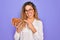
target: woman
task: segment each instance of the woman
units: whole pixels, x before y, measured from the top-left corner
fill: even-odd
[[[22,9],[21,18],[23,21],[22,25],[21,22],[16,26],[14,27],[16,27],[16,31],[14,36],[14,40],[43,40],[43,26],[41,20],[39,20],[37,12],[35,5],[31,2],[27,2],[23,5]],[[23,25],[25,26],[22,26]]]

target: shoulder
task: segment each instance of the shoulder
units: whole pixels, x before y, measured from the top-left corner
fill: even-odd
[[[38,30],[39,28],[39,30],[43,28],[43,24],[41,20],[39,20],[35,19],[34,27],[35,26]]]
[[[35,19],[38,24],[42,24],[42,21],[37,19]]]
[[[43,29],[43,22],[41,20],[37,20],[36,18],[36,27],[37,25],[39,29]]]

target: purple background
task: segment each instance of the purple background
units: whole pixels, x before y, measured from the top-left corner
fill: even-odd
[[[39,17],[42,21],[44,26],[43,25],[44,31],[44,40],[60,40],[60,30],[59,32],[60,28],[60,17],[59,19],[60,15],[60,1],[58,0],[31,0],[36,6],[38,11]],[[11,23],[11,19],[15,17],[17,18],[20,17],[20,13],[22,5],[27,1],[29,0],[0,0],[0,40],[13,40],[13,36],[14,36],[15,29]]]

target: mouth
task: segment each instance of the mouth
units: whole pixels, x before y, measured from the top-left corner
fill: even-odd
[[[31,16],[33,14],[29,13],[28,16]]]
[[[28,13],[28,16],[32,16],[32,13]]]

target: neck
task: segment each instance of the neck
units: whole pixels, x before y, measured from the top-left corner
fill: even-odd
[[[34,20],[34,17],[30,18],[27,19],[31,22],[35,21]]]

